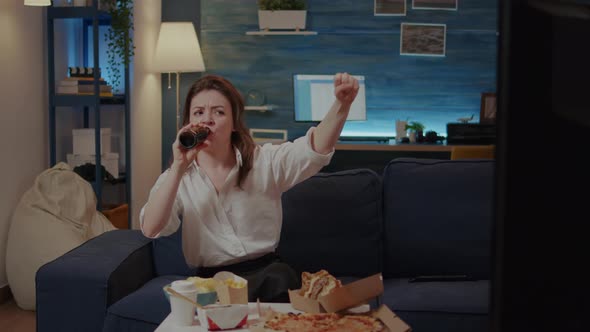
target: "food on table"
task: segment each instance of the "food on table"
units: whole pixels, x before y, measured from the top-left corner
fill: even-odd
[[[300,295],[309,298],[314,299],[318,299],[318,297],[326,295],[330,293],[334,289],[338,287],[342,287],[341,281],[337,279],[326,271],[323,269],[315,273],[303,272],[302,275],[302,286],[300,291]]]
[[[190,277],[186,280],[191,281],[196,285],[198,293],[207,293],[216,291],[217,282],[215,279],[211,278]]]
[[[338,331],[357,332],[382,332],[386,331],[386,327],[377,319],[367,314],[352,314],[342,315],[334,313],[303,313],[299,314],[272,312],[265,321],[264,328],[271,331],[296,332],[334,332]]]
[[[232,278],[228,278],[224,280],[224,282],[228,287],[235,288],[242,288],[246,286],[246,284],[243,280],[239,280]]]

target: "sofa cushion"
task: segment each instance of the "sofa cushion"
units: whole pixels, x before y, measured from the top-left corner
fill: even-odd
[[[283,215],[283,224],[278,252],[284,261],[300,272],[304,271],[315,272],[323,268],[337,276],[366,276],[381,271],[382,194],[380,176],[373,171],[368,169],[356,169],[331,173],[320,173],[293,187],[282,195]]]
[[[421,282],[409,283],[407,279],[391,279],[384,279],[384,292],[380,299],[381,303],[386,305],[416,331],[445,331],[462,332],[487,331],[489,327],[488,305],[489,301],[489,288],[490,284],[488,280],[457,282]]]
[[[120,330],[131,331],[140,331],[142,326],[146,327],[152,331],[167,317],[170,312],[170,305],[163,291],[163,287],[173,281],[187,278],[183,276],[169,275],[155,278],[151,280],[142,287],[136,291],[118,301],[109,307],[107,312],[107,316],[105,320],[104,331],[116,331]]]
[[[387,305],[394,311],[422,311],[448,313],[483,314],[488,314],[489,289],[490,285],[489,280],[471,281],[441,282],[409,282],[409,279],[401,278],[389,278],[384,280],[384,292],[381,298],[382,302]]]
[[[493,182],[494,160],[442,160],[407,158],[399,158],[391,161],[385,168],[383,178],[383,196],[384,242],[385,248],[384,277],[411,277],[423,275],[435,275],[464,274],[474,278],[489,279],[491,260],[491,241]]]
[[[178,275],[187,276],[196,275],[196,268],[190,268],[187,264],[182,249],[182,224],[176,232],[168,236],[163,236],[153,240],[153,250],[154,264],[156,275],[160,276],[173,275]]]
[[[415,311],[407,311],[399,310],[394,312],[405,322],[410,325],[413,331],[428,332],[477,332],[490,330],[490,322],[488,314],[469,314],[447,313],[437,312]]]

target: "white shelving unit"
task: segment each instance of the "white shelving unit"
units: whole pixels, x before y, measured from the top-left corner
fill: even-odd
[[[317,35],[318,33],[314,31],[266,31],[262,30],[260,31],[248,31],[247,30],[246,35]]]
[[[246,106],[243,108],[247,111],[253,111],[264,112],[272,110],[274,107],[274,105],[263,105],[261,106]]]

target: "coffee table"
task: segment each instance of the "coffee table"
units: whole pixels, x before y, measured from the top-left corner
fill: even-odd
[[[155,332],[207,332],[206,329],[201,327],[196,315],[192,326],[178,326],[173,323],[169,314],[164,321],[159,325]],[[301,313],[292,307],[290,303],[260,303],[262,309],[266,309],[270,307],[277,312],[281,312],[288,313],[286,312]],[[259,317],[257,307],[257,303],[248,303],[249,311],[248,320],[248,324],[254,324],[259,321]],[[246,332],[250,330],[246,328],[247,329],[232,329],[231,332]]]

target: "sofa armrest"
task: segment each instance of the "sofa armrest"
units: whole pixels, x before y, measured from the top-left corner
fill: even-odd
[[[112,230],[96,237],[39,268],[36,275],[36,301],[37,331],[72,331],[81,329],[85,331],[102,331],[103,324],[107,309],[113,303],[133,292],[155,276],[152,253],[151,239],[145,237],[139,230]]]

